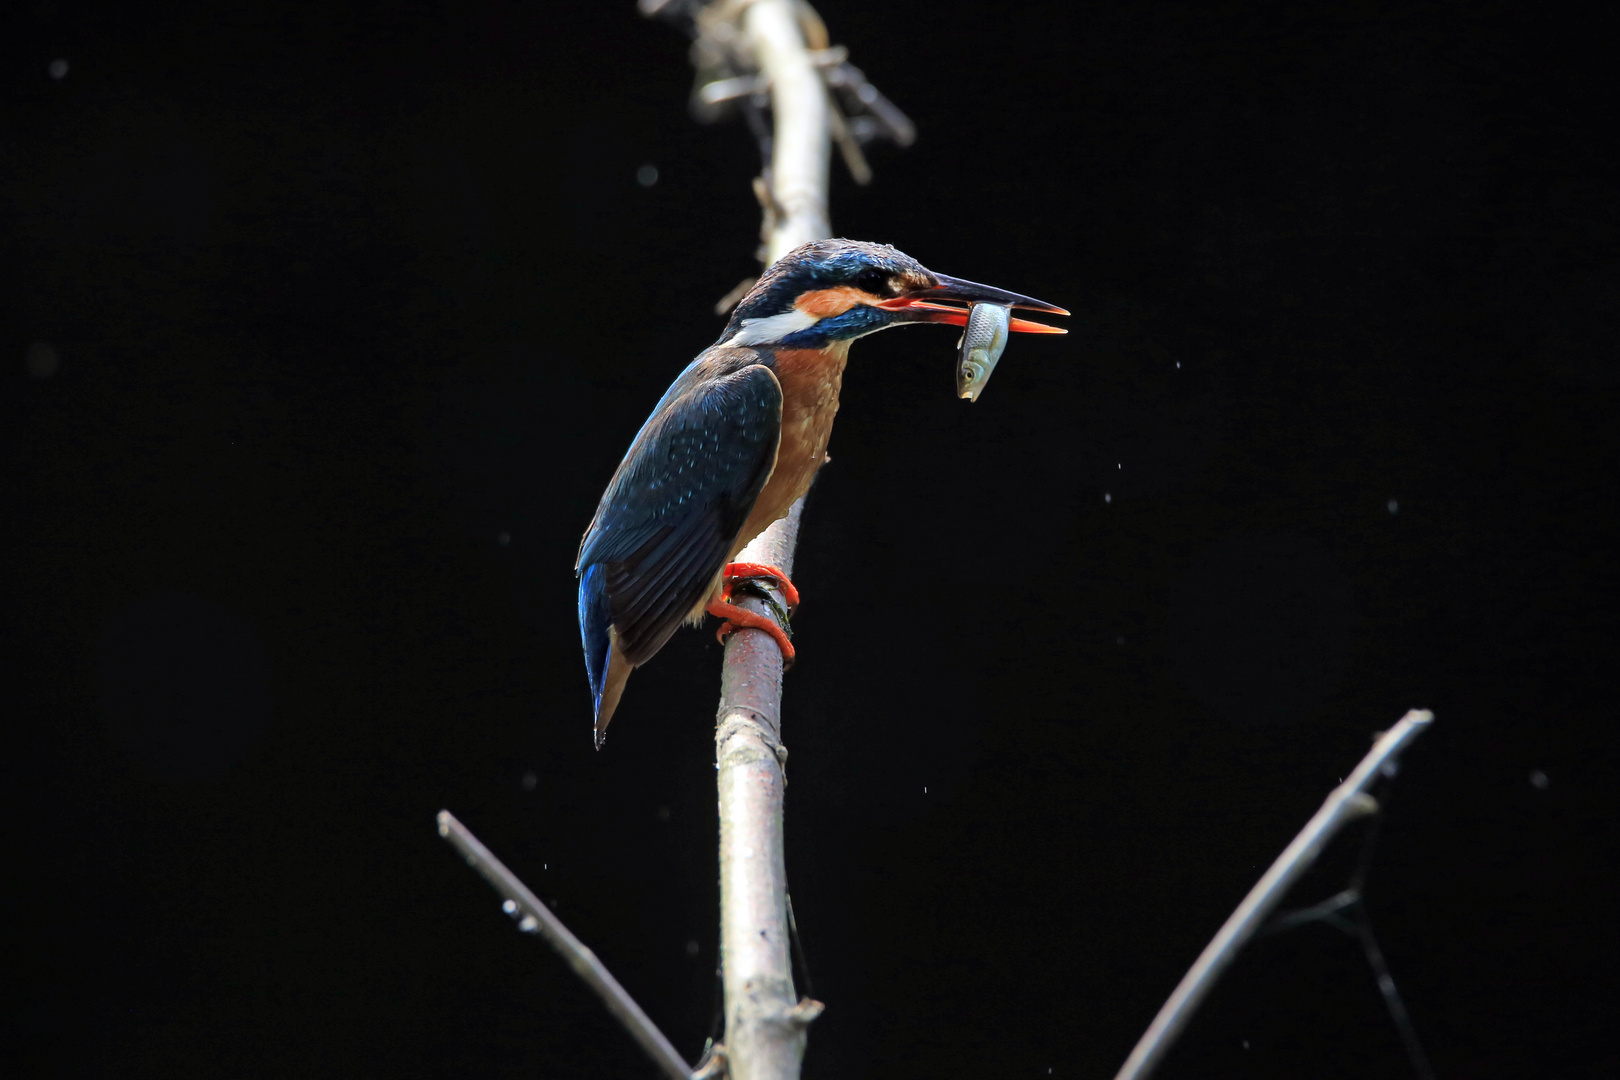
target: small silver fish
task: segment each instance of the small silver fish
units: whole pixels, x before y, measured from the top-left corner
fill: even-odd
[[[1007,343],[1009,328],[1010,308],[981,302],[971,308],[961,339],[958,343],[959,355],[956,376],[956,388],[959,397],[976,401],[990,377]]]

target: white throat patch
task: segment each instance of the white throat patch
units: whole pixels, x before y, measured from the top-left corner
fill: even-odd
[[[743,320],[738,331],[721,344],[725,346],[744,346],[775,343],[793,334],[812,328],[821,319],[796,307],[780,314],[767,317]]]

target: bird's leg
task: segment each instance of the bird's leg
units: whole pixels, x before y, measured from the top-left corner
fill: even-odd
[[[799,594],[783,571],[767,564],[731,563],[723,569],[721,594],[718,599],[709,603],[706,608],[709,613],[725,620],[717,631],[717,640],[723,641],[728,634],[739,628],[755,628],[770,634],[781,650],[785,666],[792,666],[796,653],[784,625],[799,602]],[[748,611],[731,602],[735,582],[761,580],[771,580],[788,606],[786,611],[768,595],[764,599],[777,613],[781,622]]]

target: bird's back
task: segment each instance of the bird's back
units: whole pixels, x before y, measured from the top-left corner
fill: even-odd
[[[642,428],[611,480],[581,545],[575,571],[580,575],[579,609],[587,662],[599,711],[611,660],[636,667],[657,652],[694,608],[701,608],[772,471],[781,426],[783,390],[757,350],[716,346],[701,354],[675,381]]]

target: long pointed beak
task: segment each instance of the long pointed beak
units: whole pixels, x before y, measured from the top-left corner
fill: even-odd
[[[938,284],[932,288],[917,290],[875,305],[883,309],[906,313],[907,321],[931,322],[958,326],[965,325],[970,305],[984,303],[1018,309],[1031,310],[1067,316],[1071,313],[1061,307],[1001,289],[936,273]],[[1009,321],[1009,330],[1036,333],[1067,333],[1066,329],[1014,318]],[[937,300],[957,301],[966,306],[936,303]]]

